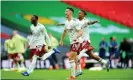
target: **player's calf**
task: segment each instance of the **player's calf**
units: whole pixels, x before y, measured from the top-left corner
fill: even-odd
[[[75,65],[76,59],[76,52],[70,52],[69,60],[70,64],[71,74],[72,77],[75,77],[76,73],[76,68],[75,70],[76,64]],[[70,79],[71,79],[71,78],[70,77]],[[69,80],[69,79],[68,78],[68,80]]]

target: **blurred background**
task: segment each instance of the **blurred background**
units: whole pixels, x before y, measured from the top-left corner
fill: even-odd
[[[58,46],[58,42],[60,41],[60,38],[64,28],[63,26],[57,27],[56,25],[59,23],[64,23],[65,19],[65,14],[64,14],[66,7],[71,7],[75,9],[74,16],[76,19],[77,15],[77,14],[80,9],[85,10],[87,13],[86,19],[87,17],[90,21],[97,20],[100,22],[90,26],[89,25],[89,29],[88,29],[91,41],[91,45],[95,48],[94,51],[95,54],[98,55],[107,60],[110,60],[110,64],[111,64],[110,68],[132,68],[133,66],[133,2],[118,2],[120,1],[112,2],[106,2],[98,1],[100,2],[86,1],[2,1],[1,4],[1,69],[9,69],[14,68],[13,64],[10,62],[7,50],[5,48],[5,43],[7,39],[9,39],[12,34],[14,30],[17,30],[19,35],[23,36],[26,40],[30,32],[30,24],[31,26],[30,20],[31,16],[35,14],[39,16],[39,22],[45,26],[50,37],[52,42],[53,47],[57,47],[61,52],[61,54],[59,55],[53,55],[48,59],[45,61],[38,60],[37,63],[36,69],[51,69],[49,70],[58,69],[69,69],[69,64],[68,60],[69,52],[69,44],[70,46],[68,35],[65,39],[64,42],[64,46]],[[86,68],[89,69],[93,67],[97,67],[104,68],[104,66],[99,64],[94,60],[89,58],[88,56],[84,55],[81,60],[82,69]],[[30,62],[29,52],[27,48],[26,51],[22,54],[24,58],[24,63],[25,68],[29,66]],[[111,43],[113,42],[117,43],[114,45]]]

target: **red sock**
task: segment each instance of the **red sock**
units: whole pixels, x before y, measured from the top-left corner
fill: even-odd
[[[13,69],[14,61],[12,61],[11,65],[11,69],[12,67]]]

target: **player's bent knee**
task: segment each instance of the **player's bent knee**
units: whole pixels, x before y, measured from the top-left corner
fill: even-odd
[[[76,58],[76,52],[70,52],[69,60],[75,60]]]

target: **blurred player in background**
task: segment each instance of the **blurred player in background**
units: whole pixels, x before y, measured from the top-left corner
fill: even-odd
[[[106,58],[106,50],[108,46],[108,43],[106,42],[104,37],[103,37],[99,44],[99,56],[104,59]]]
[[[129,61],[132,57],[131,49],[132,45],[131,47],[131,42],[128,42],[130,41],[126,38],[124,38],[122,42],[121,41],[119,49],[120,51],[120,56],[121,68],[128,68],[129,66]]]
[[[49,42],[48,43],[48,49],[51,49],[51,43],[49,37],[45,28],[44,25],[43,25],[39,23],[38,22],[38,16],[37,15],[33,15],[31,18],[31,24],[32,24],[30,28],[32,33],[32,37],[31,41],[30,45],[31,43],[30,47],[31,49],[30,50],[33,54],[32,61],[28,69],[26,70],[28,71],[23,72],[22,75],[25,76],[29,76],[30,74],[34,69],[35,68],[37,59],[40,58],[43,60],[47,59],[48,57],[54,53],[60,53],[60,51],[58,51],[58,50],[54,48],[50,51],[49,50],[48,54],[45,48],[46,44],[46,40]],[[45,41],[45,37],[46,39]]]
[[[133,69],[133,39],[131,38],[130,38],[131,50],[131,57],[132,65],[131,69]]]
[[[109,50],[109,58],[110,64],[110,68],[113,68],[113,64],[112,63],[113,59],[117,58],[116,57],[117,52],[118,48],[118,43],[117,45],[116,38],[114,37],[110,37]]]
[[[8,55],[8,59],[9,61],[8,66],[9,64],[9,69],[13,69],[13,65],[14,63],[17,64],[16,57],[17,57],[17,53],[15,53],[15,46],[12,40],[12,36],[10,36],[10,39],[5,40],[4,46],[5,50],[6,52],[7,50]]]
[[[24,61],[23,53],[25,52],[26,47],[27,39],[18,34],[18,33],[15,29],[13,32],[13,35],[12,39],[14,43],[15,47],[15,50],[18,55],[17,60],[20,64],[19,66],[18,64],[19,69],[18,70],[20,71],[25,70]]]

